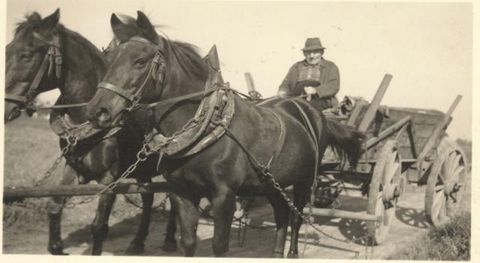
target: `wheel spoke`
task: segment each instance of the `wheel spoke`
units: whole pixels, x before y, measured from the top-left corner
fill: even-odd
[[[437,183],[445,184],[446,180],[445,175],[444,173],[440,171],[440,173],[438,175],[437,179]]]
[[[454,180],[452,181],[459,182],[460,180],[460,175],[459,177],[460,173],[462,173],[465,169],[465,167],[463,166],[458,166],[452,173],[451,178]]]
[[[442,210],[444,210],[445,202],[446,201],[443,192],[438,192],[440,193],[436,193],[433,202],[434,202],[433,205],[432,210],[433,214],[432,217],[439,218],[441,213],[442,213]]]
[[[393,184],[391,182],[399,168],[399,163],[397,158],[398,156],[396,152],[395,152],[389,156],[387,162],[385,166],[383,183],[385,185]]]
[[[390,166],[388,170],[385,171],[385,178],[384,185],[390,185],[395,182],[392,182],[393,178],[394,179],[398,172],[400,168],[400,165],[397,161]]]
[[[444,190],[444,185],[442,184],[438,184],[440,185],[436,185],[435,188],[435,193],[439,193],[437,192],[442,191]]]
[[[448,172],[447,176],[450,177],[449,175],[452,175],[454,171],[459,164],[459,162],[462,156],[459,154],[455,152],[455,154],[450,156],[449,157]]]

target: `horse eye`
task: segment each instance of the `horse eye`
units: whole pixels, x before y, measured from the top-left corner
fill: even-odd
[[[139,58],[141,59],[137,59],[135,62],[135,66],[140,67],[141,67],[145,66],[148,61],[148,59],[144,58]]]
[[[20,53],[20,59],[27,60],[31,59],[33,57],[33,53],[29,52],[24,52]]]

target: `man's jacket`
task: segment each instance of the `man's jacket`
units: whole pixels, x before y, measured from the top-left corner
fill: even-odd
[[[340,80],[338,67],[332,62],[322,58],[318,65],[309,65],[305,60],[295,63],[290,69],[287,75],[280,86],[279,91],[285,92],[286,96],[298,96],[304,94],[303,87],[310,86],[315,87],[318,93],[312,97],[317,99],[319,98],[328,101],[329,107],[337,106],[338,102],[335,97],[339,90]]]

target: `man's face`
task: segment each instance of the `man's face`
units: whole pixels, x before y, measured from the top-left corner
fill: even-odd
[[[304,55],[306,60],[308,64],[315,65],[319,63],[322,57],[323,52],[321,51],[323,50],[313,50],[311,51],[304,51]]]

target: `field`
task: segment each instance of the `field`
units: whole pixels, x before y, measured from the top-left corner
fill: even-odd
[[[4,185],[9,186],[34,186],[36,182],[41,181],[45,185],[53,184],[60,178],[64,163],[63,161],[48,179],[43,180],[45,171],[49,169],[60,154],[60,149],[58,145],[58,138],[50,129],[48,122],[42,119],[36,119],[23,117],[8,124],[5,128]],[[48,231],[48,227],[46,207],[48,201],[47,197],[39,199],[28,199],[20,204],[4,205],[3,224],[3,249],[5,254],[11,249],[22,251],[32,251],[28,253],[42,254],[46,252],[47,239],[45,235]],[[96,203],[96,198],[92,202],[65,209],[62,225],[64,229],[79,229],[78,239],[85,241],[90,240],[89,224],[93,220]],[[119,196],[110,222],[115,223],[124,219],[134,217],[139,210],[131,205],[127,204]],[[90,200],[90,197],[75,197],[68,202],[74,204]],[[44,247],[29,247],[29,244],[36,244],[43,243]],[[18,238],[26,234],[32,237]],[[136,201],[136,197],[131,197]]]
[[[58,141],[45,120],[23,118],[7,125],[5,131],[4,184],[10,186],[32,186],[43,177],[44,172],[50,167],[59,154]],[[48,228],[47,216],[45,208],[48,199],[27,199],[23,204],[4,205],[3,224],[3,254],[47,254]],[[375,248],[373,258],[410,259],[432,259],[436,257],[415,250],[415,247],[425,244],[428,237],[428,225],[425,221],[422,210],[423,202],[423,189],[410,188],[408,194],[409,199],[399,204],[397,211],[397,219],[391,231],[392,240],[383,246]],[[248,231],[245,245],[241,246],[237,237],[237,228],[233,228],[229,255],[235,257],[269,257],[272,244],[273,233],[271,208],[260,203],[257,208],[251,212],[251,226]],[[93,219],[96,200],[91,202],[65,209],[62,223],[63,235],[67,253],[76,254],[90,254],[90,224]],[[104,254],[123,255],[134,233],[139,217],[139,209],[125,202],[125,196],[119,196],[110,219],[110,229],[108,239],[105,243]],[[308,258],[361,258],[365,256],[364,246],[356,244],[345,244],[331,241],[313,232],[310,227],[308,238],[308,246],[303,255]],[[159,209],[155,209],[152,218],[151,233],[146,242],[146,255],[155,256],[177,256],[181,254],[162,252],[159,248],[163,243],[167,213]],[[317,219],[324,231],[341,238],[363,234],[365,225],[357,220]],[[203,218],[198,229],[199,241],[198,256],[212,256],[210,243],[212,232],[211,220]],[[363,199],[352,196],[342,198],[342,206],[355,211],[366,203]],[[52,184],[59,178],[62,168],[62,163],[59,167],[45,183]],[[72,198],[73,203],[89,200],[87,197]],[[157,205],[163,198],[164,194],[157,194],[156,201]],[[465,202],[464,210],[470,211],[469,202]],[[470,199],[470,189],[466,198]],[[418,256],[411,256],[417,251]]]

